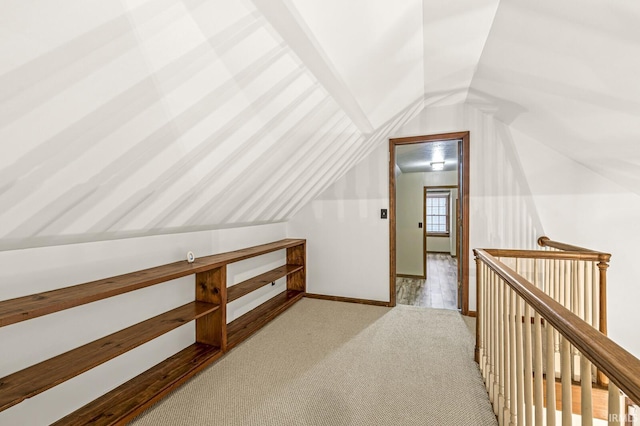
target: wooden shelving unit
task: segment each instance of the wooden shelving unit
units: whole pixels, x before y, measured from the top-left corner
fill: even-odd
[[[304,292],[293,290],[288,290],[272,298],[245,314],[241,317],[228,324],[227,333],[228,338],[227,347],[229,349],[233,348],[251,335],[304,296]]]
[[[116,357],[182,325],[215,311],[220,306],[199,302],[193,302],[117,332],[12,374],[1,379],[0,392],[0,411],[8,408],[26,399],[34,396]]]
[[[302,269],[303,265],[291,265],[287,264],[235,285],[227,288],[227,302],[231,302],[264,286],[272,283],[279,279]]]
[[[223,355],[222,351],[209,345],[195,343],[115,389],[56,422],[52,425],[60,426],[79,425],[107,426],[126,423],[193,376]]]
[[[303,240],[291,239],[286,239],[280,241],[239,250],[199,258],[193,263],[182,261],[177,262],[91,282],[0,302],[0,327],[23,321],[125,293],[178,278],[212,270],[242,260],[279,250],[299,246]]]
[[[112,425],[125,423],[247,338],[304,296],[306,289],[306,240],[286,239],[276,242],[201,258],[190,264],[184,261],[42,293],[0,302],[0,327],[67,309],[189,275],[195,275],[195,301],[182,306],[12,374],[0,379],[0,411],[4,410],[70,379],[191,321],[195,321],[196,342],[115,389],[56,422],[55,425]],[[226,286],[226,265],[282,249],[288,250],[286,264],[228,288]],[[287,290],[281,293],[227,325],[225,305],[283,277],[287,277]]]

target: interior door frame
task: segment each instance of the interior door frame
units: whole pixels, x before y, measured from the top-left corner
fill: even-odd
[[[458,158],[458,165],[461,176],[458,180],[458,196],[462,201],[461,205],[462,227],[462,237],[459,260],[462,264],[461,291],[461,312],[464,316],[469,314],[469,201],[470,131],[458,132],[398,138],[389,138],[389,226],[390,268],[389,275],[390,299],[389,306],[396,306],[396,189],[395,168],[396,164],[395,153],[396,146],[429,142],[453,140],[459,141]]]

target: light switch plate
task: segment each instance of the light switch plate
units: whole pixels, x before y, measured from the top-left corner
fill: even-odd
[[[387,209],[381,209],[381,219],[387,219],[388,216]]]

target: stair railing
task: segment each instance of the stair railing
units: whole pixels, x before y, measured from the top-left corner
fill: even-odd
[[[536,251],[476,250],[477,274],[477,326],[476,357],[498,420],[500,425],[555,425],[557,420],[563,424],[571,424],[575,415],[580,416],[582,425],[592,425],[594,418],[604,418],[611,425],[623,425],[627,419],[624,407],[626,400],[620,389],[636,404],[640,403],[640,361],[611,340],[585,319],[589,312],[586,294],[594,294],[589,291],[579,291],[585,286],[579,281],[575,287],[573,276],[585,278],[579,271],[553,268],[544,262],[556,260],[544,256],[556,252]],[[591,262],[593,257],[586,251],[560,251],[560,260]],[[608,382],[608,390],[603,390],[596,379],[596,369]],[[550,280],[546,280],[547,275],[566,277],[555,288]],[[503,257],[515,264],[524,275],[498,258]],[[602,276],[598,273],[586,273],[594,281]],[[571,285],[565,288],[567,276]]]
[[[547,250],[520,250],[492,249],[488,252],[566,308],[586,322],[606,335],[607,331],[607,302],[606,289],[607,279],[606,275],[611,255],[609,254],[550,240],[548,237],[540,237],[538,243]],[[572,372],[574,381],[580,381],[579,354],[574,351]],[[554,342],[554,349],[557,369],[555,375],[559,378],[560,340],[557,335]],[[603,374],[597,373],[594,377],[599,385],[606,386],[608,381]]]
[[[592,272],[590,277],[585,269],[584,283],[594,285],[594,294],[593,303],[598,309],[593,314],[594,322],[596,326],[603,334],[607,335],[607,272],[611,258],[611,254],[556,241],[554,241],[545,236],[541,236],[538,240],[538,245],[549,250],[552,253],[582,253],[585,257],[583,261],[589,263],[589,267]],[[597,311],[597,320],[595,317]]]

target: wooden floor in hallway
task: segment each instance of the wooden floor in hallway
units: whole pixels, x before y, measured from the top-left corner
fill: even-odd
[[[422,279],[397,277],[396,281],[397,303],[399,304],[434,308],[445,309],[457,309],[457,260],[448,254],[440,253],[427,253],[427,280]]]

